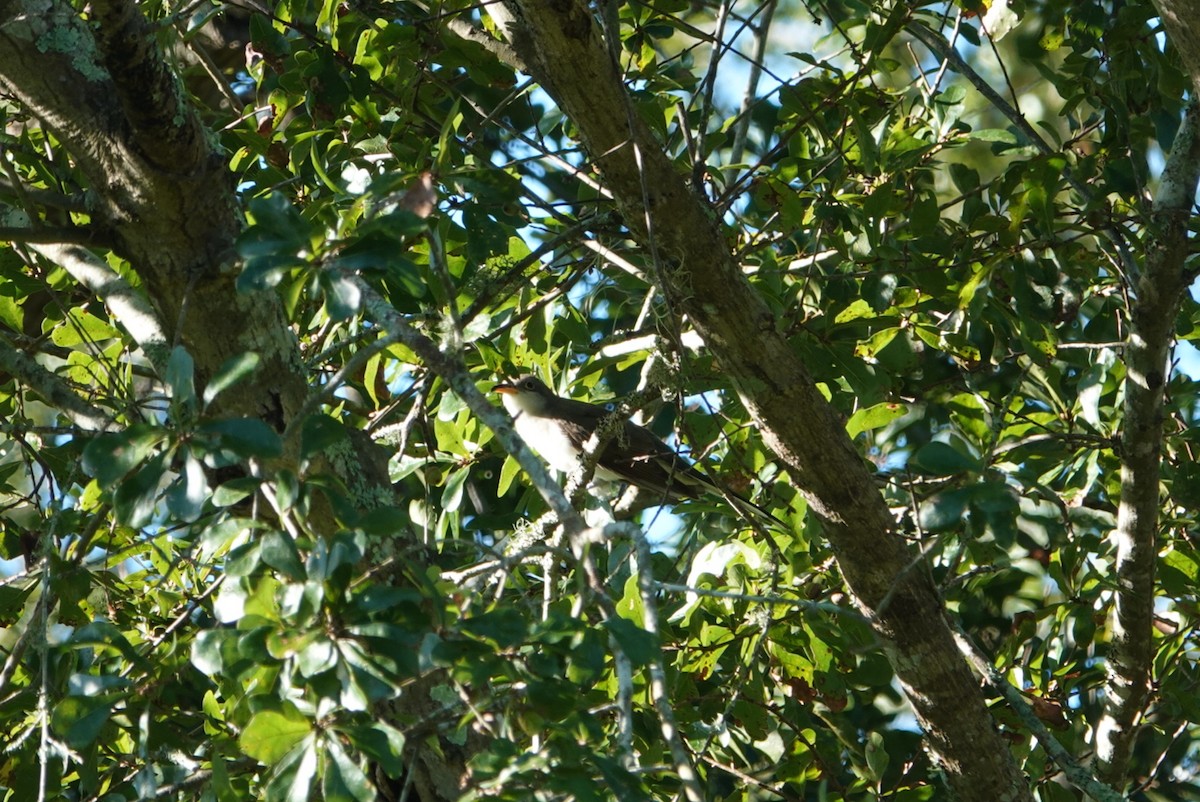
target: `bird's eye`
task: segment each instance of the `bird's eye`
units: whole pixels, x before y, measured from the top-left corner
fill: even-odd
[[[532,379],[527,379],[523,384],[526,389],[535,389],[535,384]]]

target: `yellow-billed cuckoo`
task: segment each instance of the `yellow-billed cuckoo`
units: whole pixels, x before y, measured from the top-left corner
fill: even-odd
[[[626,420],[599,453],[595,474],[598,478],[629,483],[645,491],[661,503],[698,498],[706,492],[725,498],[741,512],[776,526],[786,526],[768,512],[747,499],[720,486],[697,470],[648,429]],[[537,377],[527,375],[495,385],[493,391],[502,395],[503,404],[513,418],[516,429],[526,443],[553,467],[568,474],[578,467],[584,446],[597,428],[612,413],[604,407],[558,396]]]

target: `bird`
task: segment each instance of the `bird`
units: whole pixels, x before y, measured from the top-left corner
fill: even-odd
[[[766,510],[742,496],[724,488],[698,470],[649,430],[626,420],[605,445],[596,462],[595,476],[603,480],[625,482],[642,490],[661,503],[671,503],[687,499],[697,499],[706,493],[724,497],[743,514],[773,526],[787,527]],[[526,443],[555,469],[569,473],[579,466],[584,446],[600,424],[613,414],[607,407],[558,396],[538,377],[529,374],[494,385],[493,392],[500,394],[504,406],[513,419],[516,430]]]

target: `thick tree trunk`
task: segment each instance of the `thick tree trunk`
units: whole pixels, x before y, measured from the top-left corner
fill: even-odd
[[[161,370],[172,345],[183,344],[194,358],[200,389],[228,358],[251,351],[259,354],[259,369],[232,393],[221,394],[218,415],[258,417],[281,431],[294,420],[310,394],[309,377],[276,292],[240,293],[235,285],[238,266],[234,245],[243,224],[229,167],[155,46],[154,33],[134,3],[123,0],[100,0],[90,5],[91,26],[62,0],[0,0],[0,91],[21,103],[57,140],[88,178],[91,233],[127,260],[141,281],[141,290],[133,289],[100,260],[79,246],[38,248],[104,301],[148,353],[149,361]],[[441,749],[424,751],[412,761],[413,784],[425,802],[458,797],[470,755],[446,741]],[[364,507],[393,497],[387,475],[371,475],[362,451],[324,456]],[[416,684],[395,705],[405,721],[419,720],[430,705],[428,688]],[[301,427],[296,427],[288,450],[294,453]],[[92,409],[75,410],[94,417]]]
[[[192,353],[202,384],[227,358],[252,350],[259,354],[262,368],[238,393],[221,400],[229,414],[257,416],[282,427],[308,393],[295,342],[274,294],[246,295],[235,291],[234,241],[242,225],[228,167],[155,46],[153,32],[133,2],[108,0],[90,5],[96,35],[68,4],[52,0],[15,0],[0,5],[0,88],[23,104],[67,149],[91,182],[89,197],[94,229],[130,262],[145,287],[146,298],[157,313],[169,344],[182,344]],[[157,365],[162,355],[146,354]]]

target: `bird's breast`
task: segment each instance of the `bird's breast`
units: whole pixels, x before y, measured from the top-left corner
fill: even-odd
[[[581,450],[571,439],[560,425],[553,419],[535,417],[527,413],[519,413],[513,419],[517,431],[530,447],[534,450],[555,469],[565,472],[573,470],[577,465]]]

